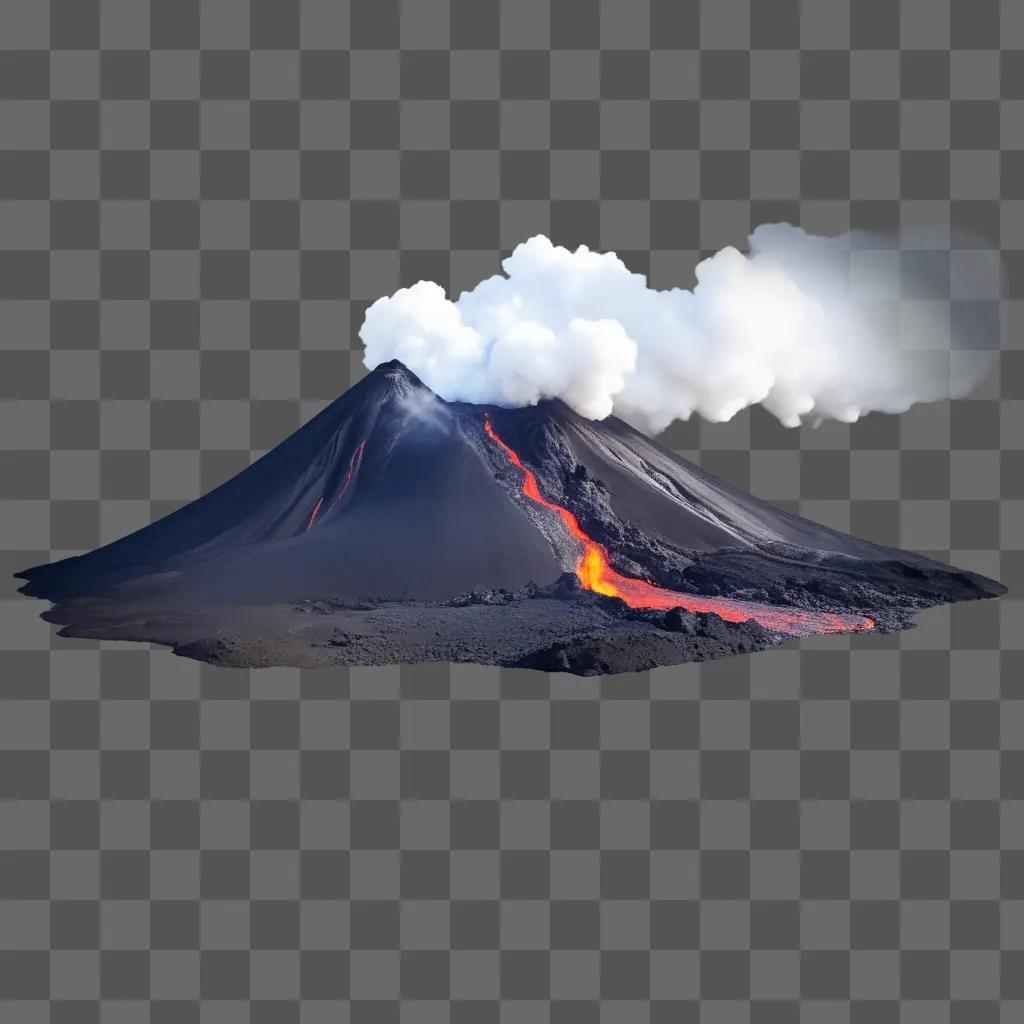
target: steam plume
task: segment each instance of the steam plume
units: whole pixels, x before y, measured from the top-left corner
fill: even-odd
[[[697,266],[695,288],[652,289],[642,275],[631,273],[614,253],[599,253],[582,246],[571,252],[538,235],[519,245],[503,263],[504,274],[488,278],[452,302],[437,283],[422,281],[372,303],[361,328],[367,368],[397,357],[443,399],[519,407],[557,396],[586,418],[601,419],[614,414],[651,433],[696,412],[711,421],[723,421],[758,402],[789,427],[830,417],[850,423],[869,411],[900,413],[915,403],[965,396],[982,380],[992,366],[998,346],[999,260],[975,241],[921,236],[895,241],[858,232],[835,238],[816,237],[786,224],[759,226],[751,235],[749,256],[727,247]]]

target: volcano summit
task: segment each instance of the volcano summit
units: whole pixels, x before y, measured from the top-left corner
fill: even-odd
[[[20,572],[23,593],[54,602],[43,617],[62,626],[61,635],[158,642],[192,658],[234,666],[365,664],[464,661],[588,674],[634,670],[764,648],[812,633],[900,629],[920,609],[942,603],[998,596],[1006,590],[996,582],[911,554],[861,541],[784,512],[714,478],[614,417],[598,422],[583,419],[557,399],[519,410],[442,401],[397,361],[383,364],[267,455],[210,493],[146,528],[93,552]]]

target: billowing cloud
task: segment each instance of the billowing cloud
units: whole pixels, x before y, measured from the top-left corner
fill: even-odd
[[[947,238],[890,239],[858,233],[827,239],[781,224],[760,226],[750,237],[748,255],[729,246],[697,265],[695,288],[653,289],[612,253],[593,252],[583,245],[572,252],[539,235],[519,245],[502,264],[504,273],[487,278],[452,302],[437,283],[423,281],[372,303],[360,331],[368,368],[397,357],[443,399],[519,407],[558,397],[586,418],[601,419],[614,414],[651,433],[696,413],[714,422],[759,402],[787,426],[827,418],[851,422],[869,411],[902,412],[915,403],[965,396],[989,373],[998,347],[999,257],[970,240],[963,249]]]

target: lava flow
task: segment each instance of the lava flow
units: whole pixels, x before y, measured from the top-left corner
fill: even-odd
[[[328,514],[337,505],[346,491],[361,460],[365,444],[365,439],[358,446],[353,454],[345,481],[338,494],[328,509]]]
[[[617,597],[633,608],[664,609],[681,607],[691,612],[715,613],[724,620],[732,622],[754,621],[771,630],[796,636],[873,629],[874,621],[867,617],[815,611],[675,592],[619,573],[611,567],[606,549],[587,534],[571,511],[548,500],[541,493],[535,474],[525,466],[517,454],[495,431],[489,417],[485,415],[484,426],[486,433],[505,453],[514,466],[523,473],[523,494],[536,503],[558,514],[574,538],[582,545],[583,550],[574,570],[584,588],[603,595]]]
[[[325,515],[331,512],[339,502],[346,491],[361,460],[365,444],[365,439],[357,447],[351,459],[346,478],[338,494],[326,511]],[[308,532],[314,524],[321,508],[324,499],[321,495],[313,510],[304,532]]]
[[[304,532],[308,532],[315,522],[323,502],[323,498],[322,495],[313,509]]]

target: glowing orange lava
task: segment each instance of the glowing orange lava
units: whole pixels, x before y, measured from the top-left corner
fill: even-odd
[[[634,608],[666,609],[681,607],[692,612],[713,612],[723,619],[732,622],[754,621],[771,630],[797,636],[873,629],[874,621],[866,617],[814,611],[675,592],[619,573],[610,566],[606,549],[586,534],[573,513],[545,498],[541,492],[534,473],[524,465],[517,453],[500,438],[492,426],[489,416],[485,416],[484,426],[487,434],[505,453],[514,466],[523,473],[523,493],[532,501],[558,514],[572,535],[584,548],[574,570],[584,588],[604,595],[618,597]]]

